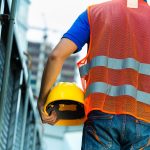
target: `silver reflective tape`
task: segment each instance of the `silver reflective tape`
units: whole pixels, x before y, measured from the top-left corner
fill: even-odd
[[[79,68],[80,73],[81,77],[82,77],[88,74],[89,70],[94,67],[101,66],[106,67],[111,69],[115,69],[118,70],[128,68],[133,69],[142,74],[149,75],[150,75],[150,64],[141,63],[136,60],[132,58],[121,59],[109,58],[105,56],[98,56],[94,58],[93,58],[90,63],[86,64],[83,66]]]
[[[101,93],[106,94],[110,96],[120,96],[127,95],[132,97],[136,99],[137,101],[142,102],[146,104],[149,104],[150,106],[150,94],[142,91],[137,90],[134,86],[130,85],[114,86],[113,86],[109,84],[107,84],[103,82],[94,82],[94,83],[90,85],[87,89],[85,96],[86,97],[93,93]]]

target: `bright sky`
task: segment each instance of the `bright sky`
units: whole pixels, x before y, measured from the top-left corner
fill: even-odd
[[[95,1],[105,1],[103,0],[88,0],[90,1],[84,0],[45,0],[32,0],[32,4],[31,5],[29,22],[31,25],[38,26],[43,26],[44,19],[43,21],[42,16],[43,15],[45,15],[46,20],[47,24],[50,28],[62,30],[66,30],[73,22],[78,15],[87,8],[87,6]],[[33,18],[34,16],[34,20]]]

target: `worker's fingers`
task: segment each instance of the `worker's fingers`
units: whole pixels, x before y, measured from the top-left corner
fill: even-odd
[[[53,125],[58,121],[58,117],[56,112],[54,111],[53,110],[50,116],[45,113],[44,114],[43,108],[40,108],[40,114],[42,122],[43,123],[47,123],[51,125]]]
[[[48,115],[43,112],[42,113],[42,118],[45,119],[50,119],[56,117],[57,117],[57,113],[54,111],[52,111],[51,115]]]
[[[53,119],[49,119],[43,120],[43,123],[47,123],[51,125],[53,125],[59,120],[56,118],[51,118]]]
[[[58,121],[58,117],[56,112],[54,111],[53,110],[50,116],[48,116],[44,114],[42,116],[42,121],[43,123],[47,123],[53,125]]]
[[[43,122],[49,124],[52,125],[53,125],[59,120],[55,119],[53,120],[47,120]]]
[[[53,125],[59,120],[55,119],[53,120],[46,120],[45,124],[46,123],[52,125]]]
[[[52,119],[52,121],[57,119],[57,116],[56,115],[52,115],[48,117],[47,116],[43,116],[42,119],[44,121],[51,121]]]

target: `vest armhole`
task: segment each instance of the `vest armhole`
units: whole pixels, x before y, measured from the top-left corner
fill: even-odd
[[[85,64],[86,61],[88,56],[89,56],[91,48],[92,42],[91,44],[92,39],[91,41],[92,37],[91,30],[91,21],[90,12],[90,8],[93,6],[89,6],[87,9],[88,18],[90,29],[90,37],[88,50],[87,55],[78,62],[77,63],[78,67],[82,66],[81,65]]]

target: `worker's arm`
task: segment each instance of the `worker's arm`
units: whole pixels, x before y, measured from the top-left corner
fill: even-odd
[[[51,116],[46,116],[43,112],[43,108],[44,104],[49,92],[50,91],[52,86],[55,82],[58,76],[61,71],[63,64],[66,59],[67,58],[74,52],[76,51],[77,47],[75,43],[68,39],[63,38],[61,40],[50,54],[47,61],[46,65],[44,69],[42,79],[40,93],[38,101],[38,106],[41,116],[42,121],[46,123],[53,124],[54,124],[57,118],[56,117],[56,113],[54,112],[53,111]]]

